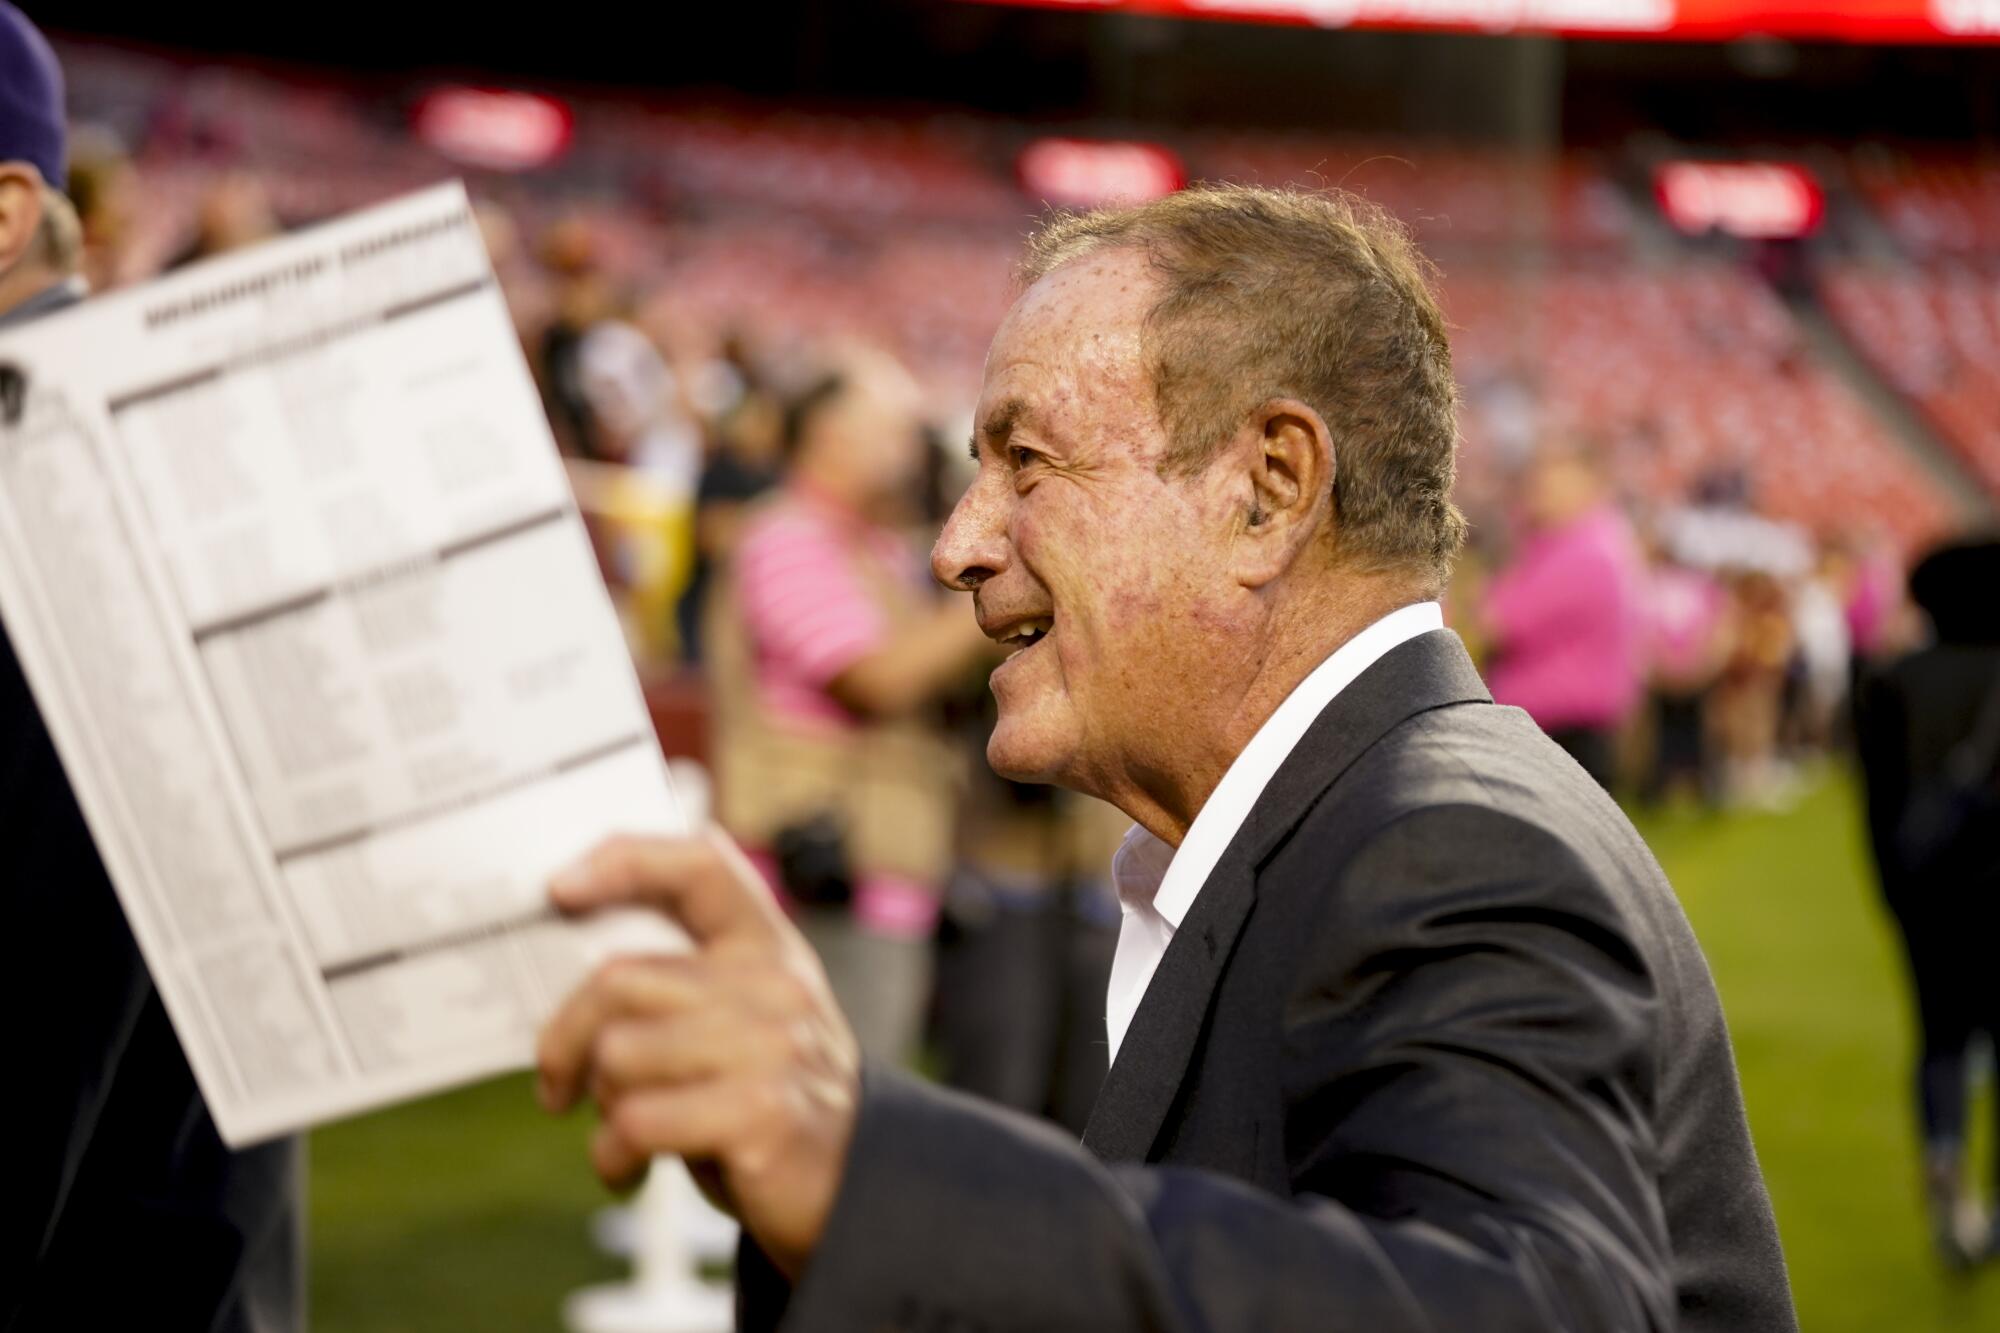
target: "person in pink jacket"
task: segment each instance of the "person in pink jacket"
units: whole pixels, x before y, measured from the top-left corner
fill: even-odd
[[[1614,770],[1614,736],[1640,703],[1644,682],[1643,561],[1630,523],[1610,494],[1597,459],[1583,441],[1563,441],[1545,446],[1525,470],[1522,499],[1526,532],[1512,559],[1488,584],[1483,613],[1493,653],[1486,675],[1497,702],[1522,708],[1600,783],[1609,787]]]

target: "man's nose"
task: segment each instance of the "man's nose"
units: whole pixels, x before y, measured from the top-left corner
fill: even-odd
[[[956,503],[932,549],[931,566],[934,579],[949,589],[971,592],[1006,567],[1009,559],[1005,499],[983,477],[975,481]]]

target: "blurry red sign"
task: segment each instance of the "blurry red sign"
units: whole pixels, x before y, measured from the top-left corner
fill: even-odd
[[[1184,170],[1176,155],[1157,145],[1134,142],[1091,141],[1065,138],[1043,138],[1032,143],[1019,155],[1018,170],[1023,187],[1031,197],[1062,206],[1090,207],[1114,201],[1139,202],[1168,195],[1185,184]]]
[[[573,120],[569,109],[557,100],[524,92],[456,87],[437,90],[424,97],[415,110],[415,128],[419,138],[436,150],[466,164],[494,170],[519,171],[546,165],[560,156],[570,144]]]
[[[1154,15],[1237,20],[1327,27],[1402,28],[1721,40],[1747,35],[1862,42],[2000,41],[2000,0],[983,0],[987,2],[1092,11],[1111,10]]]
[[[1681,232],[1699,235],[1717,231],[1748,239],[1785,239],[1805,236],[1816,229],[1824,213],[1824,195],[1818,183],[1806,169],[1793,164],[1683,161],[1661,164],[1654,173],[1655,192],[1664,213]]]

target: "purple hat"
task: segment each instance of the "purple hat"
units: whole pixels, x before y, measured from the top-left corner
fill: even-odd
[[[47,184],[60,191],[66,187],[64,86],[60,66],[43,36],[14,4],[0,0],[0,161],[26,161],[36,166]]]

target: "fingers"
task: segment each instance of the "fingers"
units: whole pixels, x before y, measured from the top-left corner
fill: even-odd
[[[744,1024],[735,1013],[714,1006],[657,1019],[611,1021],[599,1034],[592,1050],[591,1093],[602,1105],[631,1089],[650,1084],[680,1084],[748,1068],[769,1069],[779,1066],[788,1053],[784,1029],[762,1024]]]
[[[538,1096],[546,1110],[564,1111],[589,1089],[620,1087],[643,1081],[683,1079],[749,1065],[778,1063],[790,1050],[786,1035],[810,1005],[819,988],[786,969],[752,959],[687,956],[614,959],[601,967],[564,1001],[544,1027],[537,1044]]]
[[[672,1014],[696,1005],[708,990],[710,965],[699,957],[614,960],[602,967],[566,999],[542,1029],[536,1055],[540,1075],[539,1098],[549,1110],[563,1110],[576,1101],[590,1066],[593,1046],[605,1025],[619,1017]]]
[[[591,1165],[602,1182],[613,1191],[626,1192],[641,1183],[653,1156],[680,1155],[712,1182],[719,1183],[712,1166],[705,1165],[725,1155],[742,1135],[747,1113],[758,1099],[754,1091],[743,1081],[721,1079],[664,1089],[653,1089],[629,1094],[606,1108],[604,1121],[594,1133],[590,1147]]]
[[[603,967],[553,1018],[542,1040],[543,1098],[552,1109],[571,1103],[585,1082],[604,1117],[589,1148],[595,1172],[612,1189],[626,1190],[642,1179],[651,1157],[674,1154],[688,1160],[728,1197],[732,1210],[782,1271],[797,1276],[820,1241],[843,1173],[860,1101],[859,1049],[814,960],[788,948],[735,954],[624,961]]]
[[[643,1180],[652,1156],[627,1142],[610,1122],[599,1125],[592,1138],[589,1153],[593,1169],[603,1183],[613,1191],[621,1194],[635,1189]]]
[[[550,881],[550,893],[559,908],[573,912],[627,904],[651,906],[674,918],[700,946],[737,942],[768,944],[782,938],[787,927],[782,911],[755,870],[726,836],[713,829],[705,836],[689,838],[612,837]]]
[[[789,922],[755,870],[726,838],[714,833],[700,839],[612,839],[550,883],[551,898],[572,913],[619,905],[647,906],[674,918],[698,946],[692,955],[618,960],[604,966],[565,1001],[543,1030],[538,1050],[543,1105],[564,1109],[588,1091],[604,1116],[589,1148],[594,1169],[607,1185],[622,1191],[640,1182],[653,1156],[678,1155],[701,1168],[726,1194],[751,1233],[786,1273],[801,1272],[824,1228],[843,1169],[859,1101],[859,1051],[815,954]]]

